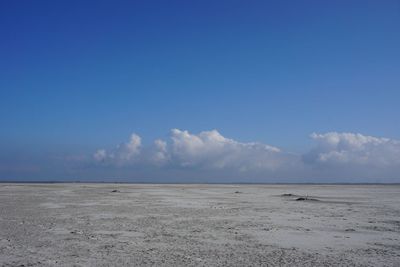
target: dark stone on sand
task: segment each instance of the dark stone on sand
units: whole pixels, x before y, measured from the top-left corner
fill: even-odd
[[[113,190],[110,192],[115,193],[119,193],[121,191],[117,190]]]
[[[243,192],[237,191],[233,192],[236,194],[241,193]]]
[[[289,193],[284,193],[286,194],[284,194],[280,195],[285,197],[288,196],[295,196],[293,194]]]
[[[316,199],[305,197],[300,197],[295,200],[297,201],[318,201],[318,199]]]

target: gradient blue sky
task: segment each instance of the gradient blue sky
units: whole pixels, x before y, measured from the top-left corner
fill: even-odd
[[[63,163],[63,157],[85,158],[100,148],[111,149],[128,138],[133,131],[141,136],[143,145],[150,145],[155,138],[168,138],[170,129],[176,128],[195,133],[216,129],[224,136],[245,143],[255,141],[275,146],[286,151],[301,154],[308,152],[314,141],[308,136],[312,133],[347,132],[399,140],[400,134],[400,1],[229,1],[0,1],[0,179],[94,179],[105,168],[108,173],[101,180],[111,176],[120,177],[118,167],[101,166],[75,167],[74,171]],[[334,181],[347,181],[333,169],[323,175]],[[136,165],[120,175],[127,179],[140,168]],[[395,173],[390,173],[391,181],[397,181]],[[155,174],[140,176],[153,178]],[[394,161],[396,172],[399,161]],[[186,173],[182,178],[191,176]]]

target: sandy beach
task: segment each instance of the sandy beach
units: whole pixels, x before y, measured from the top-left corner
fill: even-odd
[[[0,184],[0,266],[400,266],[400,185],[203,185],[181,184],[176,185],[138,184]]]

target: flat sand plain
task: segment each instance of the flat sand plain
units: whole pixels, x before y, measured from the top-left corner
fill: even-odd
[[[400,185],[200,185],[186,184],[168,185],[126,184],[0,184],[0,266],[400,266]],[[307,201],[295,201],[299,196],[309,196]]]

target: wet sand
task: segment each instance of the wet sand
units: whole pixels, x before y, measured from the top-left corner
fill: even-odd
[[[0,266],[202,266],[400,266],[400,185],[154,185],[132,184],[0,184]],[[307,199],[295,201],[302,197]]]

